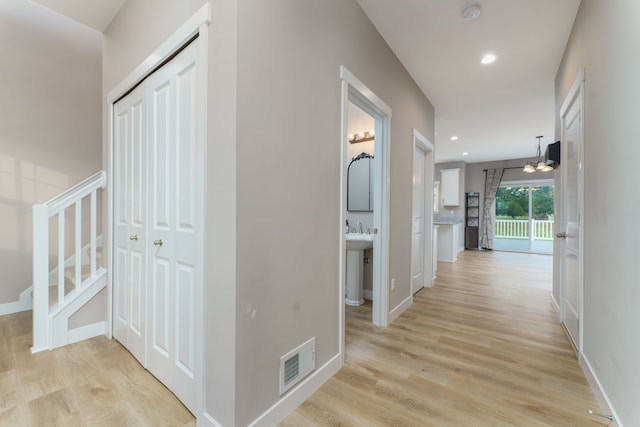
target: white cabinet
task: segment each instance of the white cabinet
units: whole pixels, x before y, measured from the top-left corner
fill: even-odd
[[[441,223],[439,226],[437,240],[437,252],[438,256],[437,260],[441,262],[455,262],[460,249],[461,223],[450,224],[448,223]]]
[[[441,181],[440,185],[441,199],[441,206],[459,206],[459,174],[460,170],[458,167],[454,169],[445,169],[441,170]]]
[[[433,278],[435,281],[437,273],[438,251],[438,233],[439,225],[434,225],[433,230],[433,236],[432,260],[433,270],[432,268]]]

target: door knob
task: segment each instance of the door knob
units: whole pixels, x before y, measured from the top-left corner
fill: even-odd
[[[556,232],[556,237],[559,238],[565,238],[567,237],[567,233],[565,232],[558,232],[557,234]]]
[[[130,237],[129,235],[129,240],[133,241],[137,241],[139,237],[138,235],[131,235]]]
[[[163,241],[162,239],[158,239],[153,242],[153,244],[157,246],[161,246],[163,245]]]

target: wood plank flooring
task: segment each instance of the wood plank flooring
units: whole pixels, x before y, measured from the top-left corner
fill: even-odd
[[[499,252],[465,251],[456,263],[439,263],[435,286],[416,293],[413,305],[388,328],[378,328],[371,324],[371,304],[346,309],[346,349],[345,366],[283,422],[281,426],[548,426],[597,426],[606,424],[586,412],[590,409],[597,410],[598,406],[579,366],[573,351],[550,303],[552,272],[552,256]]]
[[[435,287],[418,292],[412,307],[385,330],[371,325],[371,306],[349,307],[346,313],[346,363],[342,369],[283,422],[283,426],[599,426],[602,421],[588,415],[587,410],[598,408],[550,303],[551,258],[547,256],[492,252],[464,252],[456,263],[440,263]],[[99,337],[52,351],[31,355],[31,312],[0,317],[0,426],[195,426],[194,418],[167,389],[150,374],[118,342]]]
[[[165,426],[195,426],[195,419],[173,394],[139,364],[133,356],[116,341],[102,336],[54,350],[31,355],[31,311],[0,317],[0,426],[63,426],[67,427],[122,426],[148,427]]]

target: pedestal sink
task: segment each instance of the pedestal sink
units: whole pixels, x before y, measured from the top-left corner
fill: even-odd
[[[348,233],[346,237],[347,258],[346,263],[346,295],[345,304],[353,306],[358,306],[364,304],[363,293],[363,279],[364,257],[364,250],[372,248],[374,235],[370,234],[364,234]]]

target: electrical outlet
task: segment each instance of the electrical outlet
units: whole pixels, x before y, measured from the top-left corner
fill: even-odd
[[[396,289],[395,278],[392,278],[391,281],[391,290],[393,293]]]

